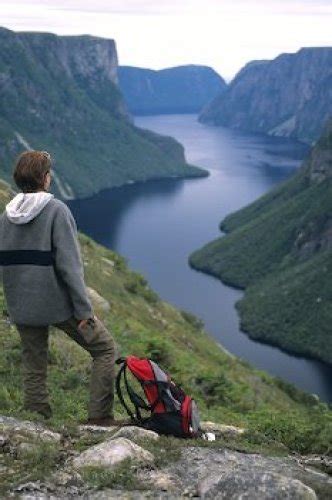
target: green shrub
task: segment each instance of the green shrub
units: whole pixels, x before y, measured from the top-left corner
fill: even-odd
[[[130,293],[134,294],[138,294],[144,297],[144,299],[151,303],[158,303],[159,299],[158,295],[150,288],[147,281],[144,276],[138,273],[132,272],[129,278],[125,281],[124,286],[126,290]]]
[[[204,400],[206,404],[207,408],[217,404],[221,405],[224,404],[229,404],[232,400],[232,383],[223,372],[216,374],[205,374],[201,373],[194,378],[195,387],[201,396]]]
[[[291,450],[301,453],[307,453],[315,451],[318,453],[330,453],[332,448],[332,418],[328,411],[322,409],[312,412],[311,419],[305,418],[303,414],[293,411],[286,414],[281,412],[271,413],[263,412],[251,413],[250,418],[251,425],[250,430],[259,432],[264,435],[267,439],[283,443]]]
[[[199,330],[203,329],[204,325],[204,324],[203,320],[202,320],[193,314],[189,312],[184,310],[180,310],[180,312],[183,318],[196,329]]]
[[[173,354],[172,347],[169,342],[165,339],[161,337],[150,337],[147,341],[145,348],[146,357],[150,358],[157,363],[164,366],[166,370],[169,368],[173,361]]]
[[[82,476],[84,481],[89,485],[98,489],[121,487],[126,490],[141,490],[145,489],[144,485],[138,480],[135,474],[135,470],[137,467],[132,463],[130,459],[126,459],[118,465],[111,469],[97,466],[86,467],[82,469]]]

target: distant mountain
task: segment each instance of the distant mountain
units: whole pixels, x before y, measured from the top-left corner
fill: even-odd
[[[218,277],[224,282],[237,287],[246,288],[245,296],[237,305],[241,318],[241,327],[253,338],[275,344],[296,353],[308,355],[332,363],[332,158],[332,120],[306,160],[296,174],[250,205],[227,217],[219,226],[229,234],[210,243],[190,256],[190,263],[194,268]]]
[[[224,91],[227,86],[224,80],[210,67],[198,65],[185,65],[158,70],[154,70],[128,66],[119,66],[119,84],[130,112],[137,115],[172,113],[196,113],[217,95]]]
[[[203,108],[199,117],[199,121],[216,125],[221,125],[248,131],[261,132],[278,136],[292,137],[311,144],[318,139],[328,119],[332,114],[332,47],[321,48],[304,48],[293,54],[282,54],[273,60],[267,61],[253,61],[247,64],[236,76],[226,90]]]
[[[58,36],[48,33],[15,32],[0,27],[0,176],[12,184],[12,164],[18,153],[28,148],[48,150],[55,158],[53,191],[58,197],[67,198],[89,196],[104,188],[120,185],[130,181],[146,180],[151,178],[196,176],[207,175],[206,171],[186,164],[183,146],[175,140],[134,126],[118,86],[118,65],[115,41],[92,36]]]

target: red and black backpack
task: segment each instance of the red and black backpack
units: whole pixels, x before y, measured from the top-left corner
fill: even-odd
[[[129,356],[126,358],[119,358],[117,361],[121,366],[116,379],[116,388],[118,397],[134,424],[156,432],[160,434],[171,435],[178,437],[196,437],[201,435],[199,414],[197,406],[195,402],[192,398],[185,394],[183,390],[171,380],[170,376],[161,369],[156,362],[146,358],[138,358],[134,356]],[[147,401],[135,392],[128,382],[127,369],[136,378],[141,385]],[[122,379],[128,396],[134,407],[133,412],[125,400],[121,387]],[[147,417],[142,417],[142,410],[148,411],[150,415]]]

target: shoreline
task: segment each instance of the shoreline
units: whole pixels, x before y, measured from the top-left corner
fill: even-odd
[[[242,291],[243,295],[241,299],[234,303],[234,308],[235,308],[240,321],[240,332],[250,338],[250,340],[258,343],[268,345],[278,349],[286,354],[287,354],[298,359],[302,359],[310,361],[318,362],[322,364],[328,368],[332,368],[332,361],[331,363],[318,357],[316,357],[310,354],[303,353],[284,347],[276,342],[268,340],[263,337],[256,337],[247,330],[243,328],[243,318],[240,313],[237,304],[244,298],[246,289],[248,287],[242,287],[230,281],[224,279],[219,275],[213,273],[213,272],[196,267],[192,264],[188,257],[188,262],[190,267],[196,271],[215,278],[221,282],[224,285],[235,290]]]

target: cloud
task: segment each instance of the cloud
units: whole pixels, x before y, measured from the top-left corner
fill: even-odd
[[[120,64],[158,69],[185,64],[204,64],[212,67],[228,80],[248,61],[254,59],[271,59],[283,52],[295,52],[304,46],[331,45],[332,1],[316,0],[264,0],[164,0],[29,0],[7,1],[0,0],[1,16],[1,24],[13,30],[46,31],[65,35],[88,34],[110,38],[116,41]]]
[[[53,10],[62,10],[67,11],[123,14],[148,15],[186,14],[197,13],[205,14],[209,12],[222,13],[229,13],[233,12],[242,15],[253,11],[273,14],[278,15],[320,15],[325,14],[332,15],[332,0],[212,0],[170,0],[68,0],[20,0],[17,2],[9,2],[0,0],[0,4],[14,4],[24,6],[28,6],[32,5],[41,8],[47,8]]]

